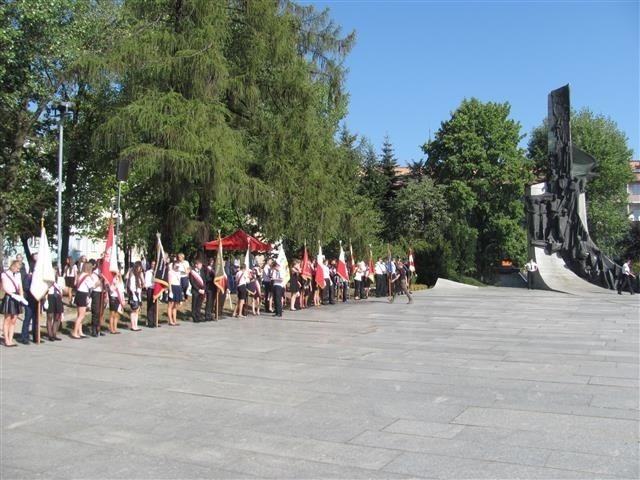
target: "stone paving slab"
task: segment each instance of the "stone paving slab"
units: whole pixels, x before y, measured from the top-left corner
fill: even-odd
[[[281,320],[266,315],[201,324],[184,321],[180,326],[77,341],[66,338],[60,342],[0,349],[0,479],[59,478],[391,478],[638,478],[639,353],[638,342],[640,305],[635,297],[611,295],[574,295],[507,288],[460,288],[444,283],[434,290],[416,293],[414,306],[377,299],[286,313]]]

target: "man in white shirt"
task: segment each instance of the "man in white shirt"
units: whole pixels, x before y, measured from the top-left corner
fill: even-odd
[[[622,267],[622,275],[619,280],[617,290],[618,294],[622,296],[622,289],[628,289],[629,293],[633,296],[632,278],[635,278],[635,276],[631,271],[631,260],[630,258],[625,261]]]
[[[535,273],[538,269],[538,267],[536,263],[533,259],[531,259],[525,264],[525,268],[527,272],[527,287],[529,290],[534,289],[534,277]]]

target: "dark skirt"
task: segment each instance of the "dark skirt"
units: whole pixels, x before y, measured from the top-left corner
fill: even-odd
[[[109,296],[109,310],[112,312],[117,312],[120,305],[119,298],[117,297]]]
[[[11,297],[10,295],[6,294],[2,301],[1,308],[3,315],[18,315],[22,313],[22,304],[18,301]]]
[[[47,313],[56,315],[58,314],[62,314],[64,311],[62,296],[49,294],[47,297],[48,305],[47,309]]]
[[[178,303],[183,301],[184,299],[182,287],[181,285],[171,285],[171,291],[173,295],[173,298],[169,298],[169,302],[171,302]]]
[[[237,290],[237,294],[238,300],[247,300],[248,294],[247,287],[245,283],[244,285],[242,285],[238,286]]]
[[[75,277],[65,277],[65,286],[69,288],[74,288],[75,284]]]
[[[78,307],[87,307],[88,303],[88,299],[89,295],[88,292],[76,292],[75,297],[75,305]]]

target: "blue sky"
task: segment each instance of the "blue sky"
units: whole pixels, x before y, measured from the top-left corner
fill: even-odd
[[[635,158],[639,158],[639,1],[535,1],[469,2],[324,0],[307,2],[319,8],[329,7],[333,19],[347,32],[357,30],[357,43],[345,62],[349,70],[346,87],[350,95],[349,114],[345,122],[350,130],[368,137],[379,151],[385,135],[389,135],[400,164],[423,158],[420,147],[460,103],[465,98],[476,97],[483,101],[510,102],[511,117],[522,124],[522,132],[527,134],[546,117],[548,92],[567,83],[571,83],[571,99],[573,108],[587,107],[596,113],[610,116],[627,136]]]

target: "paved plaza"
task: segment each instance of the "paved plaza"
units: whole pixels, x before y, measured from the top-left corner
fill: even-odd
[[[441,282],[435,289],[416,293],[414,304],[408,306],[402,297],[392,306],[384,298],[283,314],[284,318],[264,316],[202,324],[183,322],[178,326],[85,339],[1,349],[1,427],[0,478],[148,478],[382,478],[580,478],[638,478],[638,332],[640,296],[617,296],[615,292],[580,296],[522,289],[457,287]]]

